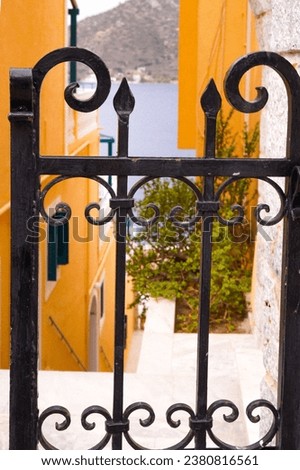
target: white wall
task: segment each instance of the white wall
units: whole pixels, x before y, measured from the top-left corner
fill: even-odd
[[[279,319],[280,291],[281,259],[282,223],[266,229],[262,227],[263,236],[259,233],[257,238],[253,282],[253,306],[254,328],[263,351],[266,374],[262,384],[263,396],[276,404]],[[249,0],[257,20],[257,32],[261,50],[269,50],[280,54],[290,61],[299,72],[300,70],[300,0]],[[265,66],[263,76],[263,84],[269,92],[269,101],[262,114],[261,125],[261,157],[285,157],[287,110],[287,102],[285,88],[281,79],[273,70]],[[270,204],[273,215],[276,211],[275,205],[276,193],[264,183],[259,186],[259,196],[260,202]]]

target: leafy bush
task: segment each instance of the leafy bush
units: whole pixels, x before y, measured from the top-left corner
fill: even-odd
[[[183,221],[193,216],[195,209],[195,194],[188,185],[180,180],[168,178],[169,179],[155,179],[144,185],[144,198],[136,203],[136,210],[140,217],[147,219],[154,215],[153,203],[159,208],[160,216],[154,225],[129,237],[127,270],[133,280],[136,295],[135,304],[140,303],[144,306],[143,316],[146,312],[146,300],[150,297],[162,297],[176,300],[178,306],[176,318],[176,331],[197,332],[198,322],[199,285],[201,250],[201,220],[192,227],[177,227],[169,220],[169,215],[174,207],[179,206],[184,210],[176,213],[176,218]],[[225,325],[227,331],[233,330],[236,323],[245,317],[247,310],[244,293],[250,290],[251,276],[252,250],[249,234],[249,223],[243,222],[232,227],[222,226],[217,221],[213,225],[212,240],[211,303],[210,322],[212,326]],[[222,196],[222,208],[220,213],[223,218],[229,219],[234,216],[233,205],[244,205],[249,198],[250,179],[242,179],[234,182],[227,187]],[[221,114],[217,124],[217,156],[229,158],[234,157],[238,136],[233,134],[230,125],[231,112],[225,120]],[[258,125],[251,133],[245,128],[243,132],[244,156],[251,157],[256,150],[259,136]],[[218,178],[216,182],[217,187],[226,179]],[[202,182],[197,180],[196,183],[201,191]],[[241,244],[241,239],[247,239]]]

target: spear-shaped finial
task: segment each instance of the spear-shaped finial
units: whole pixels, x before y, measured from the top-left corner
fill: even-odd
[[[221,97],[218,91],[215,83],[213,79],[211,79],[201,98],[201,106],[203,110],[207,117],[216,117],[221,107],[221,101],[222,103]]]
[[[201,98],[201,105],[206,117],[205,130],[205,148],[204,150],[205,158],[215,158],[216,133],[216,121],[217,115],[221,107],[221,97],[219,93],[215,84],[213,78],[209,83]]]
[[[123,157],[128,156],[128,131],[129,117],[134,108],[135,103],[135,99],[131,91],[126,78],[123,78],[119,88],[114,98],[113,102],[114,108],[118,116],[118,156]]]

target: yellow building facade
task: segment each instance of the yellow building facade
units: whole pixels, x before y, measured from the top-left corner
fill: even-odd
[[[88,224],[84,216],[85,207],[92,202],[99,202],[100,194],[98,184],[86,178],[72,178],[55,185],[46,196],[45,207],[50,213],[55,211],[55,206],[63,201],[72,208],[72,217],[69,223],[68,260],[66,264],[51,267],[51,248],[49,244],[49,228],[45,222],[40,223],[40,260],[39,279],[40,337],[39,348],[40,368],[59,370],[112,370],[113,364],[115,249],[114,227],[113,222],[105,228],[105,238],[101,239],[99,228]],[[0,275],[1,279],[0,312],[0,368],[9,368],[10,321],[9,317],[10,295],[10,131],[8,117],[9,111],[9,67],[33,67],[45,54],[69,44],[67,23],[68,9],[78,5],[74,2],[59,0],[45,2],[38,0],[2,0],[0,14],[0,49],[1,53],[0,74],[1,78],[0,97],[0,155],[2,171],[0,193]],[[99,131],[98,112],[85,114],[71,110],[64,101],[64,90],[68,82],[68,64],[61,64],[48,73],[42,87],[41,114],[41,155],[95,156],[99,154]],[[127,336],[129,345],[134,326],[134,312],[128,309]],[[41,182],[42,189],[50,182],[52,177],[44,176]]]
[[[223,81],[226,73],[233,62],[242,56],[257,49],[254,18],[247,0],[216,0],[212,1],[204,0],[180,0],[179,33],[179,120],[178,147],[195,149],[198,156],[203,156],[204,128],[204,116],[200,104],[200,98],[211,78],[213,78],[222,97],[222,109],[225,117],[230,112],[230,106],[224,98],[223,87]],[[255,95],[255,86],[259,85],[260,71],[252,72],[241,82],[241,92],[247,100]],[[250,129],[257,123],[257,116],[246,117],[236,111],[232,117],[231,123],[235,132],[242,132],[246,118]]]

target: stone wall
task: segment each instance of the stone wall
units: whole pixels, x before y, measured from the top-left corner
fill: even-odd
[[[263,351],[266,374],[262,383],[262,393],[264,397],[276,404],[277,379],[278,367],[278,345],[279,323],[281,256],[282,232],[282,223],[268,228],[260,227],[257,237],[253,281],[253,297],[252,301],[254,330]],[[296,0],[250,0],[251,7],[256,17],[258,38],[261,50],[268,50],[278,53],[288,59],[300,72],[300,2]],[[260,153],[261,157],[285,157],[287,118],[287,101],[285,88],[281,79],[274,71],[265,66],[263,74],[263,84],[269,92],[269,102],[262,113],[261,122],[261,142]],[[278,199],[274,190],[264,183],[259,185],[259,201],[270,205],[270,214],[276,214],[276,203]]]

